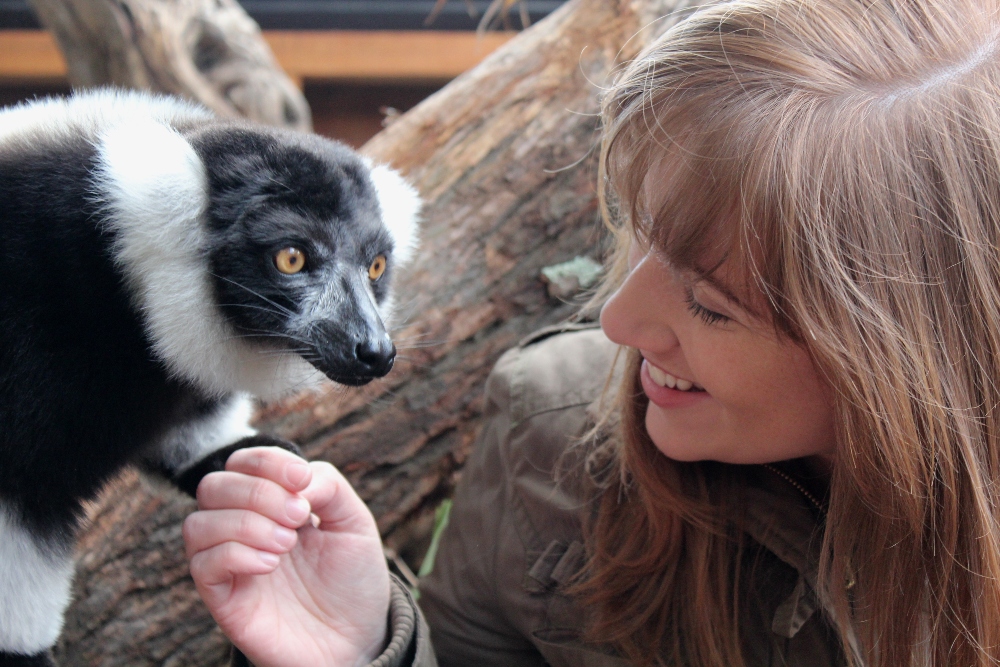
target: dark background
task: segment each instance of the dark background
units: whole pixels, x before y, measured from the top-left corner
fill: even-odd
[[[425,22],[435,6],[434,0],[240,0],[240,3],[264,30],[329,30],[475,30],[480,19],[469,15],[469,6],[473,7],[477,16],[481,17],[490,3],[486,0],[449,0],[431,25],[426,27]],[[39,27],[26,0],[0,0],[0,29],[35,29]],[[527,0],[526,4],[532,22],[536,22],[559,6],[565,0]],[[521,26],[516,10],[510,21],[517,27]]]

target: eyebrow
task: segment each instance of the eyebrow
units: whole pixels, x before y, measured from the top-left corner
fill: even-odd
[[[675,268],[681,270],[686,270],[694,274],[697,280],[706,282],[706,283],[748,314],[758,319],[764,317],[756,308],[752,308],[742,300],[730,289],[725,284],[720,281],[711,273],[698,266],[690,266],[685,269],[678,267]],[[662,255],[659,259],[669,266],[674,265],[671,261]]]
[[[749,314],[758,317],[760,316],[756,309],[750,307],[739,298],[724,284],[712,275],[698,268],[691,268],[692,272],[696,275],[697,279],[706,283],[740,308]]]

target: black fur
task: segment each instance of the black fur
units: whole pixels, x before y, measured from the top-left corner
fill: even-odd
[[[300,455],[302,450],[296,445],[288,441],[268,435],[256,435],[242,439],[231,445],[218,449],[181,473],[172,477],[172,481],[179,489],[192,497],[196,497],[197,488],[201,480],[210,473],[225,470],[225,465],[230,455],[240,449],[254,447],[278,447]]]
[[[12,512],[44,548],[69,552],[83,504],[125,465],[137,463],[166,477],[192,496],[205,473],[222,469],[230,453],[246,446],[275,445],[298,451],[293,444],[266,436],[244,438],[177,470],[159,461],[151,448],[168,429],[217,414],[231,399],[200,385],[196,379],[176,377],[154,351],[154,344],[116,254],[116,226],[109,221],[94,136],[0,144],[0,381],[0,508]],[[262,352],[294,351],[337,382],[356,385],[388,373],[395,352],[369,294],[380,304],[386,297],[392,264],[380,281],[369,283],[365,271],[377,254],[392,256],[393,240],[381,220],[378,199],[365,165],[347,148],[319,138],[235,124],[192,122],[181,130],[204,165],[208,178],[206,259],[216,302],[213,306],[236,335],[253,341]],[[289,277],[275,269],[274,252],[290,245],[305,250],[309,259],[303,272]],[[53,665],[47,654],[20,656],[0,651],[0,667]],[[339,298],[314,308],[317,292],[335,285]],[[18,603],[0,598],[0,606]]]
[[[0,652],[0,664],[4,667],[56,667],[56,664],[52,658],[50,652],[41,653],[29,656],[10,654]]]
[[[110,235],[100,226],[89,187],[95,156],[91,144],[84,141],[64,146],[59,153],[0,155],[1,244],[0,252],[0,410],[0,498],[15,504],[40,535],[72,530],[83,499],[90,498],[159,431],[214,402],[193,388],[169,379],[163,367],[152,357],[144,331],[110,255]]]
[[[242,652],[232,646],[230,660],[230,667],[254,667]]]

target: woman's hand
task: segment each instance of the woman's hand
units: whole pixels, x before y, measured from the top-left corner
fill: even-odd
[[[192,575],[198,591],[223,631],[257,667],[344,665],[365,665],[380,654],[386,643],[390,585],[380,538],[373,516],[343,476],[330,463],[308,462],[279,448],[263,447],[238,450],[227,460],[226,471],[209,474],[201,481],[197,493],[199,509],[185,520],[183,532]]]

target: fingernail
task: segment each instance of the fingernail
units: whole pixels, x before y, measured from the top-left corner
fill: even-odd
[[[280,559],[278,555],[268,552],[258,551],[258,556],[262,563],[270,567],[274,567],[278,564]]]
[[[297,487],[302,484],[309,472],[309,469],[307,465],[298,463],[291,463],[286,466],[285,475],[286,479],[291,486]]]
[[[310,504],[306,500],[299,498],[291,498],[286,503],[286,511],[290,520],[297,523],[304,521],[308,516],[310,512]]]
[[[296,540],[296,535],[295,531],[289,529],[278,525],[274,530],[274,538],[278,545],[284,548],[288,548],[292,547]]]

